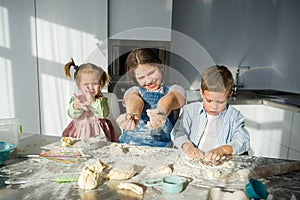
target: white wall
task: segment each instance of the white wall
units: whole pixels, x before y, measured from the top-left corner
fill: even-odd
[[[53,135],[61,135],[62,130],[70,120],[66,113],[68,102],[74,91],[74,82],[65,78],[63,67],[65,63],[69,61],[72,56],[77,64],[85,62],[92,52],[97,49],[97,44],[106,42],[107,34],[107,4],[106,0],[91,0],[87,1],[79,0],[50,1],[44,0],[38,0],[36,5],[37,11],[37,39],[38,49],[39,75],[41,107],[42,133]],[[105,59],[105,55],[98,54]],[[101,67],[106,68],[106,66]]]
[[[281,0],[279,3],[279,15],[277,33],[276,69],[279,73],[274,74],[272,81],[272,88],[277,88],[281,90],[285,90],[297,93],[300,93],[300,81],[299,77],[300,71],[299,57],[300,53],[300,15],[300,1],[296,0],[291,0],[287,1]]]
[[[19,1],[1,0],[0,3],[0,80],[0,118],[7,118],[18,117],[22,122],[24,127],[24,131],[29,131],[35,133],[40,133],[40,125],[39,121],[40,117],[39,112],[38,89],[38,69],[35,55],[36,51],[35,40],[36,36],[34,16],[35,16],[34,7],[34,0]]]
[[[148,39],[169,41],[170,37],[172,0],[157,1],[139,0],[91,0],[87,1],[83,0],[25,0],[21,1],[11,0],[0,0],[0,72],[0,100],[0,118],[17,117],[23,122],[23,132],[60,136],[63,130],[71,120],[66,113],[69,100],[75,90],[74,81],[66,78],[63,69],[65,63],[73,57],[76,63],[91,62],[101,66],[107,70],[107,50],[108,28],[113,35],[119,36],[126,32],[131,39]],[[147,31],[137,32],[136,28],[142,28],[147,27]],[[110,22],[108,18],[108,2],[110,6]],[[156,31],[162,29],[164,31]]]
[[[107,28],[107,0],[91,0],[87,1],[81,0],[60,0],[12,1],[6,0],[0,2],[0,12],[1,28],[0,45],[1,49],[0,53],[1,71],[6,72],[0,74],[1,99],[0,110],[0,117],[17,117],[23,122],[23,131],[33,133],[41,133],[49,135],[61,135],[62,131],[70,120],[66,113],[69,100],[74,91],[74,82],[65,77],[63,68],[65,63],[73,57],[76,63],[80,64],[84,62],[91,61],[106,68],[107,58],[106,52]]]

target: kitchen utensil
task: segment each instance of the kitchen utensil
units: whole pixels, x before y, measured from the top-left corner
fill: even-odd
[[[268,193],[263,183],[260,181],[256,179],[249,179],[248,183],[246,184],[246,188],[245,188],[247,196],[251,199],[251,198],[256,199],[266,199],[268,195]]]
[[[183,189],[185,181],[186,183],[186,178],[174,175],[170,175],[172,176],[168,176],[161,178],[163,179],[157,179],[149,180],[145,181],[144,185],[147,186],[160,186],[162,185],[164,191],[168,193],[173,194],[180,193]]]
[[[22,184],[35,181],[39,181],[43,180],[48,181],[56,181],[58,183],[76,182],[78,181],[79,175],[80,174],[61,174],[63,175],[58,175],[54,178],[56,179],[48,178],[11,178],[4,181],[5,184],[9,185]]]
[[[16,145],[14,144],[13,144],[6,142],[2,142],[1,140],[0,145],[0,164],[3,164],[8,158],[10,154],[10,152],[16,149]]]
[[[71,165],[76,163],[81,156],[81,155],[76,149],[70,148],[59,148],[55,149],[38,154],[19,154],[18,157],[29,158],[44,158],[55,162],[58,163],[66,165]]]

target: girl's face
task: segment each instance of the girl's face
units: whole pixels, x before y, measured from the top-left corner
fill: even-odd
[[[136,79],[139,85],[144,88],[150,91],[155,91],[159,89],[162,83],[162,74],[159,68],[155,66],[147,64],[140,64],[134,71]]]
[[[100,92],[100,88],[99,79],[95,73],[82,73],[81,76],[80,85],[79,83],[79,88],[82,93],[82,94],[87,95],[88,92],[94,96],[98,95]]]
[[[200,89],[200,93],[203,100],[203,105],[206,112],[211,115],[219,115],[219,113],[223,111],[226,107],[228,100],[229,97],[227,96],[225,92],[214,92],[206,90],[202,91],[202,89]]]

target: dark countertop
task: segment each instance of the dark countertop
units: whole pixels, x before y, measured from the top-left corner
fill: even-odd
[[[239,90],[236,95],[232,97],[229,103],[233,105],[250,104],[262,104],[271,106],[282,109],[289,110],[295,112],[300,112],[300,94],[274,90]]]

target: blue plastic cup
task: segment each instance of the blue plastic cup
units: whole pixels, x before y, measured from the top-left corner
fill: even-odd
[[[248,183],[246,185],[246,192],[247,196],[251,199],[266,199],[268,195],[268,193],[263,183],[260,181],[256,179],[249,179]]]

